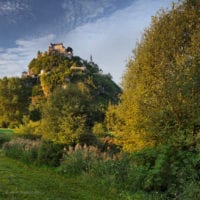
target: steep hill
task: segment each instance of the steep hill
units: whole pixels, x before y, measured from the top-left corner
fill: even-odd
[[[29,67],[29,74],[33,77],[37,77],[40,81],[45,96],[48,96],[57,86],[65,88],[68,84],[72,83],[76,84],[81,82],[92,89],[96,96],[97,95],[103,96],[113,101],[117,101],[117,97],[120,91],[121,91],[119,87],[113,82],[110,74],[103,74],[102,70],[92,61],[88,62],[84,60],[77,56],[74,56],[70,58],[66,57],[65,55],[52,53],[50,54],[46,53],[42,54],[39,53],[37,58],[35,58],[30,62]]]
[[[32,134],[36,132],[46,138],[58,142],[75,144],[74,143],[83,141],[93,145],[94,139],[93,132],[104,133],[104,124],[105,112],[106,112],[109,102],[113,104],[118,103],[118,97],[121,92],[121,88],[113,82],[110,74],[104,74],[97,64],[95,64],[91,58],[89,62],[77,56],[73,56],[73,50],[71,47],[65,48],[62,43],[58,44],[51,44],[47,52],[42,53],[38,52],[37,57],[31,61],[28,67],[28,72],[23,73],[22,79],[27,79],[32,87],[31,102],[29,105],[29,114],[26,118],[24,126],[28,126],[33,122],[38,122],[36,130],[35,130],[35,125],[19,131],[26,133],[28,132]]]

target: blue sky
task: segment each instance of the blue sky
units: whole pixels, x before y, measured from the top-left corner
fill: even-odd
[[[47,50],[50,43],[62,42],[66,47],[70,46],[74,49],[74,54],[79,56],[86,60],[92,55],[94,60],[105,73],[111,73],[114,81],[120,84],[121,80],[127,61],[131,56],[136,43],[140,40],[144,29],[150,25],[151,17],[161,8],[167,9],[171,7],[172,0],[0,0],[0,78],[4,76],[20,76],[22,71],[27,70],[28,63],[36,56],[38,50],[43,51]]]

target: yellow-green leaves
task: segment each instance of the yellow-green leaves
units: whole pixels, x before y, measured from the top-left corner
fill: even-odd
[[[172,11],[164,11],[153,18],[151,26],[146,30],[142,39],[134,51],[134,56],[128,63],[126,72],[123,79],[123,85],[124,91],[121,97],[121,103],[117,106],[109,108],[107,116],[108,126],[116,137],[118,142],[128,151],[140,149],[146,146],[167,143],[178,145],[187,143],[193,136],[194,127],[200,125],[199,119],[200,113],[200,93],[198,89],[200,85],[200,49],[199,51],[200,27],[199,23],[200,15],[200,4],[198,0],[190,1],[183,1],[181,5],[176,5]]]

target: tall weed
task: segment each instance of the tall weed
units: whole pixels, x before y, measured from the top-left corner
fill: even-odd
[[[0,148],[2,148],[3,144],[9,141],[10,139],[10,137],[4,134],[1,134],[0,132]]]
[[[28,164],[33,163],[37,161],[38,151],[39,148],[41,143],[40,140],[32,140],[21,138],[15,138],[10,141],[4,144],[3,146],[3,150],[6,156],[11,157],[15,159],[21,160],[22,161]]]
[[[51,141],[47,141],[43,140],[41,143],[40,148],[38,150],[38,159],[37,161],[39,165],[45,165],[54,167],[59,166],[62,158],[63,154],[64,145],[62,144],[58,144]]]
[[[101,177],[101,176],[113,174],[113,171],[116,165],[117,160],[119,160],[121,156],[117,155],[112,156],[109,152],[101,152],[97,147],[84,145],[84,147],[78,144],[74,147],[76,148],[70,147],[68,148],[70,149],[65,150],[65,151],[62,162],[61,161],[61,166],[60,168],[63,173],[69,173],[78,174],[85,173]]]

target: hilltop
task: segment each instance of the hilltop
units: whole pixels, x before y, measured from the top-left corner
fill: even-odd
[[[46,52],[42,53],[43,52],[38,52],[37,57],[33,59],[30,63],[28,67],[28,72],[23,72],[22,77],[30,77],[34,78],[39,79],[42,86],[44,94],[47,96],[55,87],[60,86],[65,88],[67,84],[81,82],[81,81],[86,82],[90,78],[94,85],[98,89],[97,93],[106,94],[110,93],[110,97],[114,100],[116,100],[117,96],[121,89],[113,82],[110,74],[103,74],[103,71],[99,68],[97,64],[94,63],[91,57],[89,62],[83,59],[78,56],[73,56],[73,50],[71,47],[65,48],[61,42],[57,44],[51,44]]]
[[[0,89],[2,85],[2,91],[0,91],[0,97],[3,102],[0,109],[4,114],[0,120],[1,127],[20,127],[19,133],[39,134],[48,139],[59,142],[64,142],[77,143],[83,135],[90,138],[95,142],[94,137],[93,130],[95,126],[100,127],[100,132],[103,132],[103,123],[105,118],[105,114],[109,102],[114,104],[118,102],[118,96],[121,92],[121,88],[113,81],[110,74],[105,74],[93,60],[91,55],[90,61],[84,60],[78,56],[74,56],[72,47],[65,48],[62,43],[50,44],[48,51],[42,52],[38,51],[37,56],[30,61],[27,72],[23,72],[21,78],[5,78],[0,81]],[[5,94],[11,93],[9,100]],[[28,128],[32,123],[34,123],[34,127]],[[10,92],[10,85],[14,86]],[[11,117],[9,112],[13,112]]]

